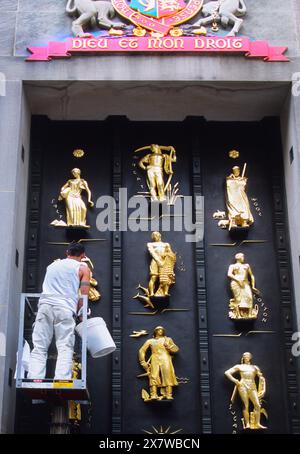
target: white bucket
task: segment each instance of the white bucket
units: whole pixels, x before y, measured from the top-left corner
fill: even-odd
[[[90,353],[93,358],[97,358],[105,356],[110,354],[116,350],[116,346],[107,328],[104,320],[100,317],[93,318],[87,319],[87,347]],[[81,338],[82,334],[83,321],[76,326],[76,331]]]

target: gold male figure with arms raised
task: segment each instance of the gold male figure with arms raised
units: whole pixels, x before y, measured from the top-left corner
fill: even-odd
[[[147,184],[153,201],[162,201],[166,200],[166,193],[170,185],[173,174],[172,163],[176,162],[176,152],[173,146],[163,146],[155,144],[137,149],[135,152],[139,152],[145,150],[150,149],[151,153],[143,157],[138,163],[139,167],[147,172]],[[164,184],[164,171],[169,176],[168,181]],[[169,151],[171,154],[163,154],[162,151]]]
[[[226,377],[235,384],[235,388],[231,400],[233,404],[235,397],[237,390],[243,403],[243,421],[244,429],[267,429],[260,424],[261,412],[267,417],[267,413],[262,407],[262,398],[264,397],[266,390],[266,383],[262,373],[257,365],[251,365],[252,354],[246,351],[241,358],[241,364],[236,365],[225,372]],[[253,405],[254,411],[251,414],[249,409],[250,401]],[[240,381],[233,376],[238,373],[240,374]],[[258,387],[256,381],[258,378]]]

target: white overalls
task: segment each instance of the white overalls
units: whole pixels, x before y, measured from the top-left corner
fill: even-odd
[[[48,349],[55,333],[57,352],[58,353],[54,379],[67,380],[72,378],[72,363],[75,338],[74,332],[75,324],[74,316],[77,312],[78,296],[78,292],[80,283],[79,274],[79,269],[82,263],[75,260],[67,258],[68,259],[58,260],[48,266],[45,278],[43,284],[43,292],[40,298],[32,338],[34,347],[31,353],[29,368],[28,378],[33,379],[41,379],[45,378]]]

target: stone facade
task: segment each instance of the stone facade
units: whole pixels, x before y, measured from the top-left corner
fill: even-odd
[[[71,35],[71,20],[65,13],[65,0],[0,0],[0,199],[2,221],[0,227],[0,247],[2,259],[2,275],[0,287],[0,432],[6,433],[13,432],[15,387],[9,383],[9,378],[15,367],[19,296],[22,288],[26,215],[30,122],[31,114],[42,114],[54,119],[102,119],[110,115],[126,115],[132,119],[179,119],[189,115],[202,115],[209,119],[251,120],[270,115],[277,115],[281,117],[287,196],[296,299],[297,307],[300,308],[300,289],[298,285],[300,248],[300,232],[299,228],[300,196],[299,186],[300,176],[300,98],[291,95],[291,82],[294,73],[300,72],[300,6],[298,0],[246,0],[248,11],[242,33],[252,38],[268,40],[271,45],[288,45],[289,63],[267,63],[260,60],[251,61],[241,56],[219,55],[170,55],[113,55],[74,57],[70,60],[57,60],[50,62],[25,62],[27,46],[42,46],[53,40],[62,39]],[[291,165],[289,153],[292,146],[294,150],[294,160]],[[16,266],[16,250],[19,256],[19,264]],[[22,146],[25,153],[22,161]],[[300,323],[300,309],[297,316]]]

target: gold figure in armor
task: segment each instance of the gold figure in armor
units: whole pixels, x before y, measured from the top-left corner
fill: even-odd
[[[155,297],[168,297],[169,295],[170,286],[175,283],[175,274],[174,270],[176,262],[176,253],[173,252],[170,244],[161,241],[161,234],[158,232],[152,232],[152,242],[147,243],[147,247],[152,259],[150,265],[150,278],[148,288],[143,287],[139,284],[138,288],[144,292],[144,295],[137,294],[134,298],[146,303],[145,307],[149,307],[154,308],[150,298]]]
[[[236,365],[225,372],[226,377],[235,384],[235,387],[232,396],[231,401],[233,404],[237,393],[238,392],[243,404],[243,418],[242,420],[244,429],[267,429],[260,423],[261,413],[267,418],[268,416],[266,410],[262,408],[262,400],[266,392],[266,382],[264,377],[258,366],[253,365],[251,364],[252,354],[247,352],[242,355],[241,364]],[[238,373],[240,374],[240,381],[233,376]],[[251,402],[253,406],[253,410],[251,413],[249,407]]]
[[[62,188],[58,200],[65,200],[66,208],[67,221],[67,225],[73,227],[81,227],[86,228],[90,227],[86,225],[86,219],[87,209],[85,204],[81,196],[82,191],[86,191],[88,199],[88,203],[90,207],[95,206],[91,199],[91,192],[89,188],[88,184],[85,180],[81,178],[81,170],[75,167],[72,171],[73,179],[68,180],[66,184]]]
[[[172,361],[172,354],[176,353],[180,350],[175,344],[172,339],[165,335],[165,329],[161,326],[159,326],[154,329],[153,338],[147,340],[139,350],[139,361],[141,365],[147,373],[140,376],[148,376],[150,389],[150,397],[147,391],[143,390],[142,394],[144,401],[153,400],[163,400],[161,399],[173,400],[173,387],[178,386],[178,382],[175,373]],[[146,355],[149,348],[151,351],[151,357],[146,361]],[[160,391],[160,395],[158,394],[158,390]]]
[[[226,202],[228,215],[229,225],[229,230],[233,227],[238,227],[249,228],[254,222],[250,207],[249,201],[246,192],[246,187],[248,178],[244,176],[246,169],[246,165],[245,163],[242,175],[240,175],[240,169],[237,165],[232,168],[232,174],[226,178]]]
[[[143,147],[134,151],[138,152],[150,149],[151,153],[143,157],[139,162],[138,166],[147,172],[147,184],[153,201],[162,201],[166,200],[166,194],[171,182],[173,174],[172,164],[177,161],[175,148],[171,146],[164,146],[153,144],[152,145]],[[168,175],[168,179],[166,183],[164,181],[164,172]],[[163,154],[162,151],[169,151],[171,154]]]
[[[236,263],[229,266],[228,272],[228,276],[231,281],[230,286],[232,291],[233,297],[230,301],[229,305],[230,311],[228,316],[232,319],[256,319],[258,314],[258,306],[253,304],[253,293],[258,295],[260,294],[259,290],[255,286],[255,278],[252,272],[250,265],[244,262],[245,260],[243,252],[235,255]]]

